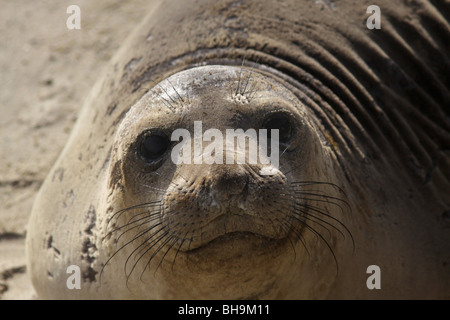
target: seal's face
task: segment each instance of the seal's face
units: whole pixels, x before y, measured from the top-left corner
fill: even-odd
[[[316,179],[327,167],[319,137],[300,101],[286,88],[275,80],[253,70],[233,67],[211,66],[191,69],[174,75],[156,86],[131,108],[119,129],[109,183],[113,196],[111,213],[107,223],[107,239],[117,243],[113,256],[120,251],[127,251],[125,270],[129,276],[137,267],[143,272],[153,264],[157,270],[166,258],[171,257],[172,266],[187,263],[204,269],[206,263],[225,269],[234,268],[242,263],[257,263],[270,264],[268,260],[296,247],[299,241],[304,242],[304,229],[312,229],[306,221],[316,219],[316,224],[326,220],[327,209],[317,204],[330,200],[322,190],[325,183]],[[230,130],[247,134],[244,140],[229,138]],[[173,134],[182,129],[184,146],[180,152],[180,135]],[[257,151],[256,162],[250,160]],[[239,143],[244,143],[244,148],[238,149]]]

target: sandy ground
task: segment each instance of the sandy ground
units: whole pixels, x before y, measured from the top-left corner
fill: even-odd
[[[36,297],[27,275],[24,243],[27,223],[33,201],[40,186],[64,145],[86,96],[101,70],[133,28],[145,14],[149,0],[135,0],[131,1],[115,0],[90,1],[86,0],[69,1],[43,0],[39,1],[23,0],[18,1],[0,0],[0,187],[0,299],[32,299]],[[67,15],[66,10],[70,4],[77,4],[81,10],[81,30],[69,30],[66,26]]]

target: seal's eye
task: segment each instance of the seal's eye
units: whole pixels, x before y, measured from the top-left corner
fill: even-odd
[[[160,160],[162,157],[170,147],[170,142],[166,136],[162,134],[156,134],[152,133],[145,136],[144,137],[141,142],[138,150],[141,157],[148,162],[154,162]]]
[[[287,114],[279,113],[270,115],[264,122],[263,128],[268,130],[268,138],[271,139],[271,129],[279,129],[279,142],[282,144],[288,144],[292,137],[293,133],[293,129],[291,121]]]

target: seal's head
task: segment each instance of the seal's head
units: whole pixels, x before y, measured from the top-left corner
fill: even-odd
[[[308,251],[314,246],[320,247],[315,257],[325,256],[335,268],[333,228],[341,233],[348,231],[340,220],[343,207],[331,168],[328,152],[321,134],[308,111],[284,82],[262,71],[248,68],[224,66],[206,66],[194,68],[175,74],[155,86],[130,109],[117,132],[110,170],[105,211],[109,213],[103,228],[105,262],[101,277],[119,273],[125,274],[128,282],[140,280],[151,283],[150,288],[142,284],[131,287],[141,297],[150,291],[149,297],[205,297],[232,298],[273,296],[277,290],[297,276]],[[327,240],[323,235],[325,229],[330,235]]]

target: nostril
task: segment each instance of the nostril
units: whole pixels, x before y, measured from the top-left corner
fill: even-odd
[[[222,198],[226,197],[230,195],[234,195],[241,194],[247,186],[248,182],[248,174],[243,168],[239,166],[234,165],[232,166],[219,166],[214,168],[210,173],[213,176],[211,188]]]
[[[214,187],[220,192],[226,194],[230,195],[235,194],[241,194],[246,186],[249,178],[245,175],[239,174],[225,174],[215,179],[217,179]]]

